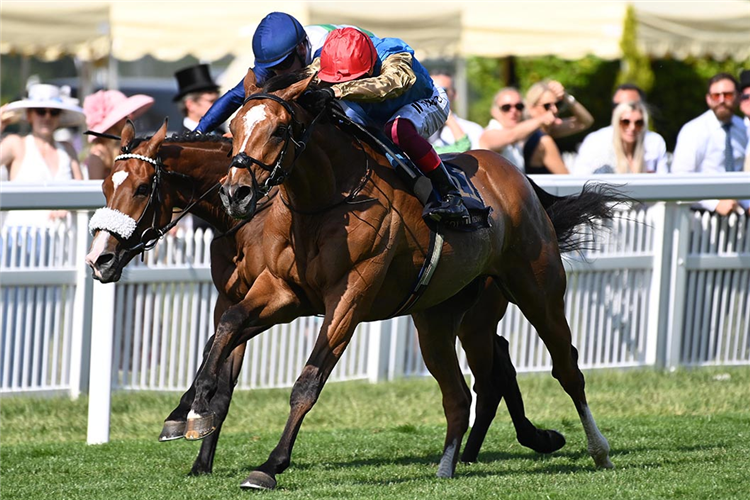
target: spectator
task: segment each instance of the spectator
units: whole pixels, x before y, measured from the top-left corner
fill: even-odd
[[[0,165],[6,166],[9,181],[31,183],[46,183],[76,179],[83,179],[76,152],[69,143],[62,143],[54,140],[54,131],[61,127],[78,126],[85,121],[83,110],[69,96],[65,96],[57,86],[45,84],[34,84],[28,88],[28,97],[19,101],[10,103],[2,107],[2,126],[21,120],[27,120],[31,127],[31,132],[24,137],[14,134],[6,136],[0,144]],[[67,211],[13,211],[8,214],[4,224],[19,226],[44,227],[54,223],[67,215]]]
[[[720,73],[709,79],[706,100],[709,110],[684,125],[678,135],[671,169],[672,173],[687,173],[696,172],[712,174],[742,170],[748,138],[744,123],[734,112],[737,101],[739,84],[731,74]],[[748,200],[740,201],[729,199],[722,200],[705,200],[699,203],[700,207],[725,216],[733,211],[741,210],[741,205],[748,209]]]
[[[571,96],[567,96],[562,85],[554,81],[542,81],[533,85],[527,92],[525,101],[527,112],[531,118],[542,117],[549,113],[554,114],[555,120],[550,123],[544,123],[527,138],[523,148],[525,170],[526,174],[567,174],[568,170],[563,161],[559,150],[553,139],[553,133],[559,138],[588,128],[593,122],[591,115]],[[568,106],[577,106],[577,115],[564,119],[560,119],[556,116],[563,105],[566,95]]]
[[[101,90],[85,98],[83,107],[86,115],[86,122],[89,130],[119,137],[128,119],[134,120],[148,109],[155,100],[147,95],[139,94],[127,98],[122,92],[115,90]],[[117,139],[89,136],[90,148],[88,155],[85,161],[90,179],[103,179],[109,175],[115,158],[119,152],[121,142]]]
[[[667,173],[667,158],[665,141],[659,134],[649,131],[649,115],[647,106],[640,100],[640,96],[636,91],[617,91],[614,98],[635,97],[639,100],[620,102],[613,111],[611,125],[590,134],[585,138],[580,148],[575,162],[574,173],[582,175],[608,173]]]
[[[522,120],[525,107],[520,92],[516,89],[509,86],[498,91],[493,100],[493,104],[490,111],[492,118],[480,137],[480,147],[498,152],[523,172],[524,168],[523,141],[542,125],[551,125],[556,119],[555,114],[550,111],[529,120]]]
[[[612,100],[612,106],[613,110],[620,104],[624,102],[639,102],[646,103],[647,101],[645,93],[640,87],[630,83],[626,83],[618,86],[615,90]]]
[[[178,85],[178,92],[172,100],[177,103],[181,113],[184,117],[180,133],[190,132],[194,131],[202,117],[219,97],[219,86],[212,80],[208,64],[198,64],[178,70],[175,75]]]
[[[479,141],[483,130],[482,126],[474,122],[462,118],[458,116],[451,110],[443,127],[428,139],[438,153],[462,152],[471,149],[475,149],[479,148]],[[445,91],[451,105],[452,106],[456,98],[456,91],[453,82],[453,76],[445,72],[432,72],[430,75],[436,87],[442,87]]]

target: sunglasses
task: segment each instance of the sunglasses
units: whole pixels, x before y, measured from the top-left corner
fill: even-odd
[[[632,123],[636,129],[641,129],[644,125],[645,123],[643,119],[639,119],[634,121],[632,121],[628,119],[624,119],[620,120],[620,125],[624,128],[628,128],[631,124]]]
[[[709,93],[710,98],[714,101],[719,101],[723,96],[724,100],[729,100],[734,99],[735,95],[735,94],[734,90],[730,92],[721,92]]]
[[[48,114],[53,117],[56,117],[60,115],[62,110],[61,109],[41,108],[34,108],[34,113],[41,117],[42,117]]]
[[[556,102],[544,102],[546,103],[539,105],[543,107],[545,111],[549,111],[552,107],[553,103],[557,109],[561,109],[563,101],[558,101]]]
[[[750,100],[750,94],[742,94],[740,97],[740,101]]]
[[[514,108],[520,112],[524,110],[526,106],[522,103],[517,103],[513,105],[509,104],[505,104],[498,107],[502,110],[501,111],[506,113],[510,111],[513,106]]]

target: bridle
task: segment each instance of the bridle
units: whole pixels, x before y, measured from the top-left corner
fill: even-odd
[[[270,165],[250,156],[243,151],[233,157],[230,168],[239,168],[248,170],[252,178],[254,196],[259,199],[267,195],[271,188],[282,183],[289,174],[307,145],[315,125],[326,112],[325,108],[314,118],[307,127],[297,119],[294,109],[289,102],[273,94],[265,93],[259,93],[248,96],[243,102],[243,107],[248,101],[265,99],[274,101],[281,105],[291,116],[293,126],[285,128],[284,139],[284,144],[274,163]],[[252,169],[250,168],[253,164],[270,173],[264,184],[260,186]],[[288,170],[284,170],[282,164],[289,148],[290,141],[294,146],[294,156]],[[292,134],[292,128],[301,129],[301,139],[297,140]]]
[[[138,242],[131,246],[123,246],[126,251],[136,253],[148,251],[186,215],[192,207],[221,186],[219,182],[197,198],[191,195],[191,201],[179,214],[163,227],[157,226],[161,213],[160,208],[162,200],[160,187],[164,176],[172,176],[193,182],[189,175],[178,172],[168,170],[159,157],[153,158],[142,155],[130,153],[124,153],[119,155],[114,159],[115,163],[121,160],[135,159],[146,162],[154,166],[155,172],[151,179],[151,191],[147,202],[140,216],[137,220],[119,211],[105,207],[97,210],[92,217],[89,224],[89,228],[92,234],[97,230],[105,230],[118,236],[124,243],[132,238],[133,233],[145,216],[149,208],[153,204],[153,216],[150,227],[146,228],[141,234]]]

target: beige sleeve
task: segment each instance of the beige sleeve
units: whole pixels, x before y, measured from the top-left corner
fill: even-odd
[[[378,102],[399,96],[406,92],[416,81],[416,76],[412,68],[412,56],[408,53],[399,53],[390,56],[383,61],[380,76],[359,79],[348,82],[333,85],[341,99],[356,101],[373,101]]]

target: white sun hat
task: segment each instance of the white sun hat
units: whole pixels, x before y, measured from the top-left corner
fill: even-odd
[[[28,97],[8,104],[3,111],[1,119],[10,123],[14,123],[18,121],[27,119],[27,110],[35,108],[61,109],[60,117],[58,127],[75,127],[85,124],[85,115],[83,109],[77,105],[78,100],[70,97],[70,87],[61,88],[54,85],[40,83],[31,85],[28,89]]]

